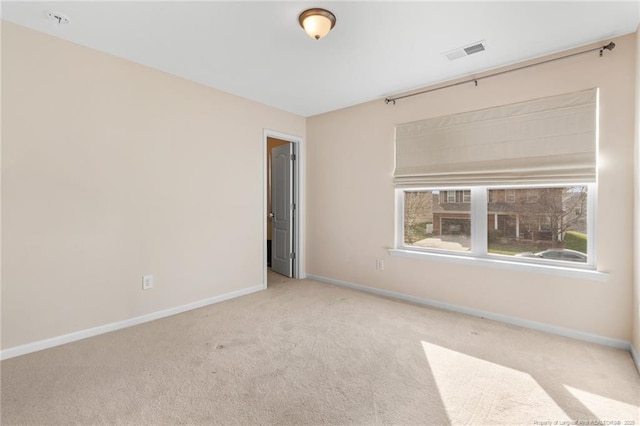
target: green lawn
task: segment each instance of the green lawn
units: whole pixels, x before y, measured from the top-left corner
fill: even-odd
[[[537,252],[545,250],[552,247],[548,242],[542,242],[534,243],[530,241],[518,241],[512,240],[507,242],[501,243],[494,242],[489,244],[488,252],[497,254],[512,255],[523,252]],[[556,247],[575,250],[586,254],[587,250],[587,235],[573,231],[568,231],[565,236],[564,244]]]
[[[548,248],[548,244],[535,243],[528,241],[518,242],[514,240],[507,243],[489,243],[488,252],[495,254],[514,255],[518,253],[525,252],[536,252],[544,250]]]
[[[575,250],[587,254],[587,235],[585,234],[573,231],[567,231],[565,237],[565,248]]]

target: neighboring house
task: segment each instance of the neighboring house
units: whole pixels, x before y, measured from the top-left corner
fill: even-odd
[[[433,193],[433,235],[466,234],[470,234],[470,222],[471,190],[448,190]]]
[[[565,233],[569,230],[586,233],[586,189],[582,187],[563,188],[517,189],[501,189],[489,190],[488,198],[488,228],[490,236],[518,239],[562,241]],[[469,190],[446,190],[433,193],[433,235],[470,234],[470,208],[471,194]]]

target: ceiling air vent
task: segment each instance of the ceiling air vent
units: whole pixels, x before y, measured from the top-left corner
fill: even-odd
[[[480,52],[485,50],[485,46],[482,42],[478,42],[461,48],[459,48],[443,53],[449,60],[454,60]]]
[[[463,50],[467,53],[465,54],[470,55],[485,50],[484,45],[481,43],[479,43],[468,47],[465,47]]]

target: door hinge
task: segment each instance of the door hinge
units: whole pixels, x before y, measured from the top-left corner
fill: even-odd
[[[291,203],[290,208],[291,210],[295,210],[296,208],[296,207],[295,203]]]
[[[295,253],[291,252],[289,255],[290,260],[291,259],[295,259]]]
[[[294,161],[296,160],[296,156],[295,154],[291,154],[290,158],[293,162]]]

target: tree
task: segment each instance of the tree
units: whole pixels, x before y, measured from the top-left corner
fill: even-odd
[[[404,196],[404,227],[405,243],[411,244],[425,237],[425,234],[417,234],[414,227],[421,223],[432,222],[433,218],[432,209],[432,191],[405,191]]]
[[[517,211],[522,215],[524,224],[532,235],[538,230],[532,229],[538,220],[547,219],[552,242],[556,244],[563,241],[565,233],[578,225],[583,226],[585,222],[584,209],[587,197],[587,186],[571,186],[569,187],[525,189],[518,190],[517,205]]]

